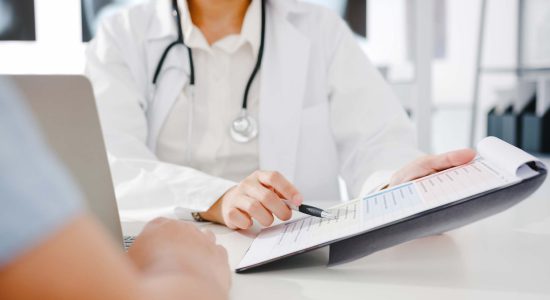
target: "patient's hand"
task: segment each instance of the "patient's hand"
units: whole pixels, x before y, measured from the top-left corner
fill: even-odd
[[[221,246],[216,244],[214,233],[207,231],[202,231],[191,223],[163,218],[158,218],[147,224],[128,251],[128,255],[140,271],[146,274],[154,274],[167,277],[177,275],[180,286],[185,285],[189,299],[226,299],[229,291],[231,280],[230,272],[226,250]],[[156,299],[163,298],[157,295]],[[152,285],[156,284],[153,280]]]
[[[292,212],[283,199],[287,200],[292,204],[298,206],[302,203],[303,198],[296,188],[278,172],[262,171],[256,171],[242,181],[236,186],[227,191],[207,212],[200,214],[204,219],[223,224],[232,229],[247,229],[253,225],[252,219],[255,219],[264,226],[268,226],[272,224],[275,216],[281,220],[286,220],[290,219]]]
[[[463,149],[436,155],[428,155],[418,158],[401,169],[394,174],[391,179],[388,187],[393,186],[422,177],[453,167],[465,164],[471,161],[476,155],[475,151],[471,149]]]

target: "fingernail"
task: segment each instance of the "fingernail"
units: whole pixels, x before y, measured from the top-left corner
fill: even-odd
[[[302,204],[303,200],[303,196],[301,194],[297,194],[293,196],[292,200],[294,204],[298,206]]]

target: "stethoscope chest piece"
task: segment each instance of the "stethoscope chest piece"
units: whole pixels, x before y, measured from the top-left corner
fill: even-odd
[[[252,140],[257,137],[258,133],[258,127],[257,123],[254,118],[248,115],[247,110],[243,109],[239,115],[232,123],[230,129],[230,134],[233,140],[240,143],[246,143]]]
[[[243,97],[242,108],[241,112],[237,118],[232,123],[230,129],[230,134],[233,140],[240,143],[246,143],[256,138],[258,134],[258,125],[255,119],[248,115],[247,109],[247,104],[248,94],[253,81],[261,65],[263,54],[265,35],[265,0],[261,0],[261,26],[260,45],[257,58],[256,63],[246,85]],[[190,69],[189,82],[192,88],[195,84],[195,76],[192,49],[185,44],[178,4],[178,0],[172,0],[172,11],[175,18],[176,26],[178,30],[178,39],[171,43],[162,54],[156,68],[152,83],[156,85],[161,69],[170,50],[175,46],[180,44],[185,46],[188,51],[189,67]],[[193,97],[193,89],[191,89],[191,97]],[[189,120],[193,119],[190,116]]]

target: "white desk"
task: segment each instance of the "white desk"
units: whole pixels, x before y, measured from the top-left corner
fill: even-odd
[[[256,273],[233,275],[232,299],[275,299],[280,300],[303,299],[439,299],[550,299],[550,178],[530,199],[501,214],[445,234],[417,240],[382,251],[345,265],[327,268],[328,247],[292,258]],[[252,240],[254,232],[234,232],[223,227],[214,225],[205,225],[216,234],[219,242],[227,248],[231,265],[236,266]],[[144,223],[122,223],[125,234],[136,234]]]

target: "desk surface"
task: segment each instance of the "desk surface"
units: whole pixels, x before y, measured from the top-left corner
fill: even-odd
[[[550,299],[550,179],[530,198],[505,212],[487,219],[444,234],[412,241],[371,255],[359,260],[335,267],[327,268],[328,247],[288,259],[255,273],[233,275],[232,299],[275,299],[279,300],[306,299],[386,299],[421,298],[429,299]],[[220,226],[210,224],[204,225],[215,233],[219,242],[227,248],[231,267],[236,266],[254,237],[255,231],[236,232]],[[143,223],[122,223],[125,234],[135,234],[141,230]]]

